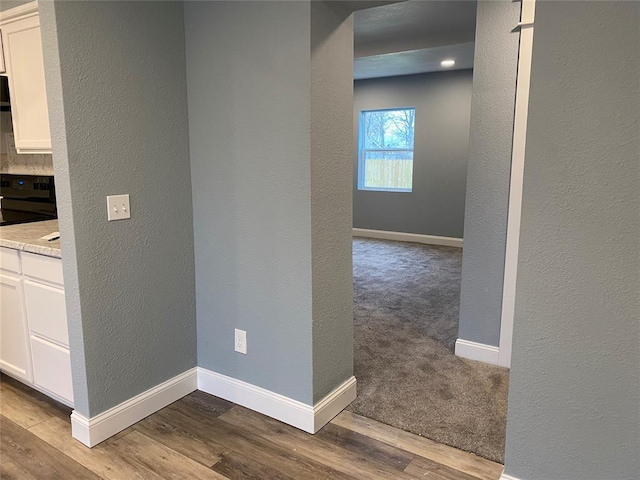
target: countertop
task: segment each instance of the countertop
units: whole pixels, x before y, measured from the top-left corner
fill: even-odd
[[[57,258],[61,258],[60,239],[51,242],[39,238],[54,232],[58,231],[58,220],[48,220],[46,221],[4,226],[0,226],[0,246],[9,248]]]

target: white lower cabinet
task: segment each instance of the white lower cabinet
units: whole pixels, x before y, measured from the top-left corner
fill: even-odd
[[[7,373],[30,384],[39,390],[69,405],[73,405],[73,394],[67,322],[62,277],[62,265],[60,259],[2,248],[0,252],[0,299],[1,303],[0,354],[0,368]]]
[[[24,307],[22,280],[18,277],[8,275],[0,272],[0,368],[15,377],[28,382],[32,381],[29,338],[27,323]]]
[[[34,384],[38,387],[47,391],[72,403],[73,401],[73,393],[70,363],[70,358],[69,349],[60,346],[39,337],[31,335],[31,346],[33,362],[33,368]]]

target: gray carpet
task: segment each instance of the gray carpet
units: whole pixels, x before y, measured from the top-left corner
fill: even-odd
[[[366,239],[354,239],[354,327],[355,373],[358,383],[358,398],[347,408],[353,412],[460,449],[503,463],[508,383],[508,370],[456,357],[453,352],[458,326],[462,249]]]

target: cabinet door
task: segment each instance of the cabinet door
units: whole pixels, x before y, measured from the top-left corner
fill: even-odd
[[[35,13],[2,26],[2,34],[6,70],[9,81],[13,124],[16,149],[18,153],[51,153],[51,143],[45,82],[43,56],[39,20],[39,16]]]
[[[28,382],[32,381],[29,344],[29,336],[23,302],[23,288],[21,279],[0,273],[0,366],[3,370],[12,375]]]

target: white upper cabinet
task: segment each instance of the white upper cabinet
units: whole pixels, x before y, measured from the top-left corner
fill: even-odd
[[[9,80],[9,85],[15,144],[18,153],[51,153],[51,141],[46,92],[41,34],[36,2],[0,13],[0,26],[6,74]]]

